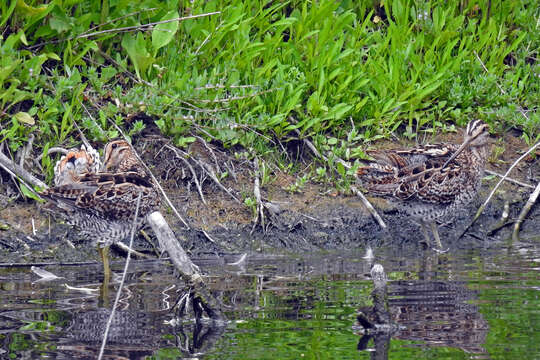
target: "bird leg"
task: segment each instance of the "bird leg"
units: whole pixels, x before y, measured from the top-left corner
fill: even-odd
[[[427,246],[430,246],[431,242],[431,238],[430,238],[426,222],[422,220],[420,220],[420,222],[423,232]]]
[[[104,273],[104,282],[106,279],[107,283],[110,278],[109,256],[109,246],[106,246],[102,247],[98,247],[99,254],[100,254],[103,265]]]
[[[434,220],[430,222],[430,226],[433,233],[434,238],[437,248],[434,248],[432,249],[438,253],[445,253],[450,249],[448,248],[445,250],[442,249],[442,244],[439,235],[438,231],[438,227],[435,221]]]
[[[442,249],[442,245],[440,239],[438,231],[438,227],[435,221],[431,221],[430,224],[431,230],[432,230],[435,242],[435,246],[436,245],[438,249]]]

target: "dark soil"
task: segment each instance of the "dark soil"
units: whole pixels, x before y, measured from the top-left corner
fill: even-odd
[[[189,149],[190,155],[210,166],[216,174],[228,172],[229,176],[222,179],[223,186],[230,190],[230,195],[193,164],[193,169],[200,181],[206,205],[202,201],[196,188],[191,170],[172,150],[166,147],[163,139],[158,136],[147,135],[136,142],[137,149],[165,189],[172,202],[191,226],[188,231],[164,204],[161,210],[181,240],[183,247],[195,256],[256,252],[270,253],[281,252],[294,253],[321,250],[388,246],[397,247],[423,247],[423,236],[419,226],[400,214],[382,199],[369,198],[388,226],[388,230],[383,230],[370,215],[358,197],[339,193],[330,186],[307,182],[296,194],[285,189],[296,181],[295,177],[274,169],[270,181],[261,188],[263,201],[272,203],[274,212],[265,211],[264,228],[261,222],[254,226],[252,209],[242,202],[247,196],[253,197],[254,179],[254,163],[241,156],[234,156],[235,149],[223,150],[216,146],[195,142]],[[10,199],[18,195],[7,174],[0,172],[3,181],[0,185],[0,263],[71,262],[98,260],[97,251],[87,243],[77,240],[77,231],[68,226],[59,224],[39,210],[40,205],[30,200]],[[476,211],[499,178],[485,180],[477,200],[470,207],[459,212],[454,222],[439,227],[443,246],[451,248],[485,248],[509,239],[513,226],[506,226],[493,233],[488,232],[499,222],[506,201],[510,204],[510,219],[516,219],[532,190],[509,183],[504,184],[494,197],[482,215],[463,237],[457,238],[471,221]],[[488,168],[502,174],[527,147],[518,139],[508,134],[504,139],[495,141],[494,147],[504,145],[504,151],[495,150],[496,158],[492,158]],[[540,165],[538,160],[531,158],[518,165],[511,176],[530,184],[540,182]],[[540,207],[536,203],[522,227],[521,235],[522,239],[537,238],[540,233]],[[155,254],[155,248],[140,235],[137,240],[137,250]],[[439,141],[459,141],[459,136],[452,133]],[[298,168],[307,169],[311,160],[305,160]],[[308,149],[302,149],[304,158],[311,156]],[[379,144],[382,147],[389,147],[390,143]]]

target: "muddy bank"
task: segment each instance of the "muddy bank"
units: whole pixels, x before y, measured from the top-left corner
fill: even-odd
[[[354,195],[339,193],[328,184],[308,182],[294,188],[297,178],[273,168],[270,175],[264,180],[260,189],[263,201],[271,206],[264,210],[265,219],[254,225],[254,206],[247,206],[244,199],[253,198],[255,169],[247,154],[240,151],[221,149],[214,145],[195,143],[189,149],[189,157],[202,161],[203,167],[198,163],[189,163],[171,148],[167,147],[165,139],[148,137],[137,142],[137,149],[164,187],[171,200],[192,228],[187,231],[180,220],[164,205],[161,210],[192,256],[202,256],[249,252],[275,253],[280,252],[292,253],[334,249],[349,249],[386,246],[397,247],[422,247],[423,236],[418,225],[401,215],[383,199],[369,198],[388,226],[388,230],[383,230],[366,210],[361,201]],[[11,200],[17,193],[8,177],[3,174],[0,209],[0,262],[73,262],[99,259],[95,248],[77,238],[77,232],[68,226],[60,224],[45,215],[34,201]],[[512,227],[506,226],[493,233],[489,231],[499,222],[505,202],[509,203],[510,219],[515,219],[532,190],[508,183],[503,186],[477,221],[462,238],[457,239],[498,179],[489,177],[483,183],[482,190],[474,203],[459,212],[452,223],[442,225],[439,230],[444,247],[465,249],[489,247],[509,239]],[[487,167],[502,173],[524,148],[523,144],[513,138],[507,142],[513,149],[500,155]],[[521,238],[531,239],[540,234],[540,207],[535,205],[522,227]],[[513,176],[527,182],[538,181],[540,170],[539,162],[533,159],[519,166]],[[136,242],[136,249],[151,255],[156,254],[155,245],[139,235]],[[310,159],[299,162],[298,167],[309,169],[318,166]],[[307,150],[300,147],[296,150],[308,159]],[[212,173],[220,175],[219,183],[211,178]],[[209,166],[211,171],[203,172],[204,166]],[[115,251],[116,256],[122,256],[121,251]]]

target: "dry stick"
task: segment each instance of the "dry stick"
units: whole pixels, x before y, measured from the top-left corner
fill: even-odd
[[[496,185],[492,190],[483,204],[481,205],[470,224],[463,230],[458,239],[462,237],[475,222],[482,213],[496,191],[501,184],[506,179],[508,175],[518,163],[539,146],[540,146],[540,142],[538,142],[512,164],[507,171]]]
[[[208,164],[200,160],[193,158],[192,159],[203,171],[204,172],[209,175],[212,180],[224,191],[234,199],[238,204],[242,204],[242,202],[228,189],[220,182],[211,166]]]
[[[66,149],[59,147],[52,147],[48,149],[47,154],[48,156],[54,153],[60,153],[63,155],[67,155],[69,151]],[[41,160],[44,155],[45,154],[39,154],[35,160],[37,162],[41,161]]]
[[[371,204],[363,194],[355,187],[351,186],[351,190],[359,197],[370,213],[376,220],[381,227],[381,228],[386,229],[387,227],[383,220]],[[324,155],[320,154],[313,144],[307,139],[302,139],[310,149],[316,156],[321,158],[328,163],[328,159]],[[350,169],[350,165],[341,159],[336,157],[336,160],[342,164],[345,168]],[[295,132],[300,136],[300,132],[295,128]]]
[[[118,288],[113,306],[106,325],[105,331],[103,337],[99,355],[98,360],[102,359],[105,347],[107,340],[110,327],[115,314],[116,308],[118,304],[125,280],[131,257],[131,252],[127,253],[124,269],[120,283]],[[129,248],[131,249],[133,245],[133,241],[136,230],[137,219],[139,211],[142,192],[139,192],[139,195],[137,199],[135,213],[130,234],[130,239]]]
[[[500,229],[510,224],[508,220],[510,208],[510,201],[506,200],[503,207],[503,211],[499,220],[487,233],[488,236],[492,235]]]
[[[160,10],[157,8],[148,8],[150,9],[145,9],[127,14],[123,16],[112,19],[104,23],[102,23],[90,28],[81,34],[86,34],[91,32],[96,29],[109,24],[123,19],[126,18],[137,15],[144,12],[150,12],[156,10]]]
[[[539,182],[536,187],[535,189],[529,198],[526,204],[521,211],[517,221],[515,222],[512,237],[513,241],[518,241],[519,239],[519,232],[521,223],[522,223],[530,210],[536,201],[540,193],[540,182]]]
[[[180,273],[180,276],[186,281],[187,285],[193,289],[194,296],[200,300],[200,304],[207,313],[210,318],[220,320],[225,318],[220,309],[220,306],[216,299],[210,294],[203,280],[198,267],[192,263],[187,254],[182,247],[160,212],[156,211],[147,216],[147,221],[156,235],[160,246],[161,251],[167,251],[173,264]],[[187,240],[183,239],[184,243]]]
[[[259,179],[260,171],[258,159],[256,156],[254,160],[255,172],[254,189],[254,193],[256,200],[256,212],[253,226],[250,235],[254,232],[256,226],[260,219],[262,229],[264,230],[264,207],[261,199],[260,186],[260,181]]]
[[[29,172],[12,161],[8,158],[0,151],[0,166],[11,175],[17,178],[21,181],[34,193],[32,185],[44,189],[49,187],[43,182],[35,177]],[[29,186],[30,183],[32,186]]]
[[[174,154],[183,161],[189,169],[191,173],[201,199],[204,204],[207,205],[202,190],[202,188],[198,179],[197,175],[195,171],[189,162],[185,157],[178,153],[178,149],[176,149],[176,147],[171,146],[167,144],[167,145],[164,146],[166,147],[176,153]]]
[[[534,186],[526,183],[524,183],[515,179],[507,177],[506,180],[506,181],[514,183],[521,186],[533,189],[535,188]],[[496,172],[489,170],[486,169],[485,172],[488,174],[497,176],[502,178],[504,176]]]
[[[155,259],[155,258],[146,254],[140,252],[129,247],[123,243],[121,242],[119,242],[115,244],[117,246],[121,249],[127,253],[130,253],[138,257],[146,259]]]
[[[217,170],[218,168],[218,171],[221,171],[218,160],[213,150],[214,149],[211,149],[207,142],[200,136],[195,135],[194,137],[200,140],[203,144],[212,157],[213,160],[216,167]]]
[[[23,147],[20,159],[19,164],[21,168],[24,168],[24,163],[26,159],[31,152],[32,147],[34,139],[34,134],[30,134],[26,146]]]

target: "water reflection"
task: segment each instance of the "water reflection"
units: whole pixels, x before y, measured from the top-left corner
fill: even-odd
[[[196,262],[206,273],[211,290],[223,303],[230,322],[226,327],[204,322],[196,323],[187,318],[179,318],[172,307],[183,294],[181,285],[166,262],[136,261],[130,266],[127,283],[121,295],[121,304],[113,323],[106,351],[106,356],[135,359],[149,357],[189,357],[231,359],[241,358],[264,359],[335,358],[345,359],[398,357],[407,358],[445,356],[449,358],[462,358],[464,352],[481,356],[540,357],[537,346],[540,341],[539,321],[535,321],[540,303],[538,294],[540,253],[537,246],[529,243],[521,247],[504,247],[485,250],[467,250],[439,256],[431,256],[411,250],[376,250],[376,261],[382,263],[390,278],[388,290],[388,308],[391,319],[402,326],[389,334],[362,338],[355,327],[357,309],[373,306],[371,295],[373,288],[369,275],[371,263],[363,258],[365,251],[284,256],[249,255],[240,266],[232,265],[242,254],[219,258],[200,259]],[[114,280],[100,302],[101,273],[97,264],[77,267],[46,267],[50,271],[65,278],[46,283],[32,283],[38,278],[27,268],[0,268],[0,336],[2,343],[0,357],[27,357],[93,358],[97,354],[117,285]],[[97,294],[70,290],[65,285],[98,289]],[[123,263],[114,263],[111,270],[119,273]],[[357,347],[378,351],[358,351]]]

